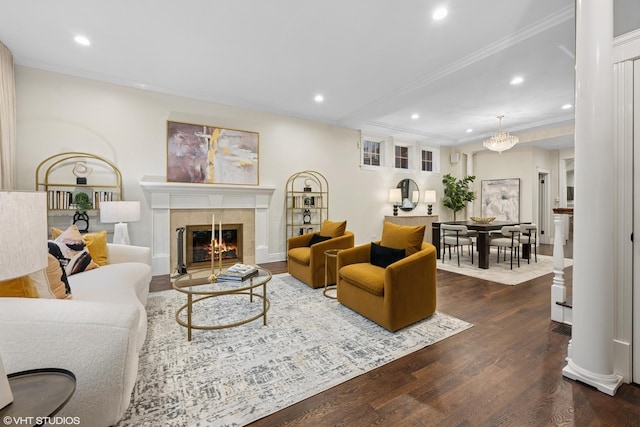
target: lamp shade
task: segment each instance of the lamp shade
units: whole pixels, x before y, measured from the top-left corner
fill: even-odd
[[[435,203],[437,200],[436,195],[436,191],[434,190],[426,190],[425,193],[425,203],[430,204]]]
[[[12,279],[33,273],[46,267],[48,262],[47,240],[48,236],[47,227],[47,201],[45,192],[0,191],[0,223],[4,227],[0,239],[0,281]]]
[[[114,201],[108,202],[104,202],[100,202],[100,221],[103,223],[115,223],[124,222],[122,223],[134,222],[140,220],[140,201]]]
[[[399,188],[394,188],[389,190],[389,197],[388,201],[391,203],[401,203],[402,201],[402,196],[401,189]]]

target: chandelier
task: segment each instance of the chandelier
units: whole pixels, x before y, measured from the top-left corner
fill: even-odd
[[[500,115],[496,117],[500,120],[499,130],[488,139],[483,142],[483,146],[489,150],[496,151],[500,153],[511,148],[519,142],[519,138],[508,133],[502,131],[501,126],[501,122],[504,115]]]

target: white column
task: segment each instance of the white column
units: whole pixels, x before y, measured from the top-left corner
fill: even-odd
[[[563,376],[592,385],[602,392],[613,395],[621,383],[621,377],[613,373],[613,339],[614,217],[611,213],[614,202],[615,170],[613,143],[613,0],[576,0],[576,33],[575,186],[573,304],[573,325],[567,366],[563,370]]]
[[[473,160],[474,152],[469,152],[471,153],[466,153],[466,175],[464,176],[468,176],[473,175]],[[467,218],[471,217],[469,216],[474,216],[473,205],[473,201],[467,203]],[[480,213],[478,213],[479,217]]]
[[[554,214],[554,221],[555,231],[554,236],[553,259],[553,271],[554,275],[553,282],[551,289],[551,320],[562,323],[566,323],[564,317],[564,307],[556,303],[558,302],[562,303],[566,302],[566,289],[563,276],[564,270],[564,238],[562,230],[563,221],[562,219],[563,215],[559,214]]]

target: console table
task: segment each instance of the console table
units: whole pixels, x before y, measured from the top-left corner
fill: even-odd
[[[438,215],[400,215],[398,216],[385,216],[383,220],[399,225],[414,226],[425,225],[426,227],[423,241],[430,243],[432,242],[432,224],[438,220]]]

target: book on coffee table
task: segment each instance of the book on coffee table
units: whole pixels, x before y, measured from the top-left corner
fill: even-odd
[[[237,281],[245,280],[253,276],[258,274],[258,268],[254,266],[250,265],[240,264],[236,264],[227,269],[224,273],[218,275],[218,280],[239,280]]]

